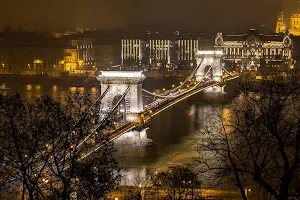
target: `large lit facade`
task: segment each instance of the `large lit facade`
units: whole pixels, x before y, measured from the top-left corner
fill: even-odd
[[[293,6],[296,8],[293,12],[289,17],[289,24],[285,25],[284,16],[283,12],[279,12],[277,15],[276,26],[275,32],[278,33],[283,33],[287,31],[288,29],[289,34],[296,36],[300,36],[300,12],[298,8],[297,10],[298,5]],[[300,2],[299,0],[298,2]]]
[[[218,33],[215,39],[215,49],[219,50],[223,50],[224,54],[224,61],[227,66],[237,66],[243,70],[261,70],[266,67],[270,67],[273,69],[280,69],[284,68],[291,67],[292,63],[292,40],[288,34],[282,34],[266,35],[260,34],[255,30],[251,30],[248,34],[238,35],[223,35],[222,33]]]
[[[181,38],[176,37],[167,39],[162,38],[140,39],[122,39],[122,50],[121,55],[122,65],[141,65],[145,68],[149,68],[155,70],[163,68],[161,67],[171,68],[175,69],[178,65],[183,66],[193,66],[196,62],[195,55],[199,47],[198,39],[190,38]]]
[[[161,62],[170,63],[170,40],[150,40],[150,64],[154,62],[159,63]]]
[[[88,73],[93,70],[94,66],[94,52],[93,41],[91,40],[85,39],[81,39],[79,40],[72,40],[71,43],[71,48],[64,49],[64,66],[66,71],[70,71],[71,70],[75,73]]]
[[[290,22],[289,33],[295,36],[300,36],[300,14],[298,13],[296,14],[292,14],[292,16],[290,18]]]
[[[126,64],[131,65],[138,65],[141,63],[142,57],[142,40],[138,39],[122,39],[122,44],[121,59],[122,65]]]
[[[22,74],[59,76],[63,74],[78,72],[82,75],[86,75],[92,73],[94,70],[94,50],[93,41],[89,39],[81,39],[71,40],[76,37],[67,37],[58,39],[56,38],[47,38],[35,39],[35,35],[29,37],[25,40],[21,40],[15,43],[8,42],[4,40],[0,40],[0,73],[7,73]]]
[[[178,40],[178,51],[177,56],[178,56],[177,60],[179,65],[181,66],[188,67],[194,66],[196,64],[196,60],[195,55],[197,52],[199,48],[199,41],[198,39],[194,39],[190,38],[192,39],[182,39]]]
[[[42,46],[44,47],[36,46],[17,46],[6,48],[0,48],[0,73],[30,74],[55,75],[60,75],[61,72],[64,71],[63,60],[63,48],[60,46],[53,45],[51,46]]]

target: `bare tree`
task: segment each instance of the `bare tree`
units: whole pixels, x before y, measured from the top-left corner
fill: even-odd
[[[94,199],[105,198],[114,187],[119,182],[120,178],[118,165],[113,155],[114,150],[112,143],[108,140],[108,136],[102,132],[102,127],[98,127],[99,119],[98,110],[99,106],[96,104],[91,107],[91,103],[85,94],[76,93],[69,96],[66,104],[63,105],[46,96],[36,100],[32,103],[24,103],[18,95],[7,97],[1,97],[1,105],[0,109],[2,118],[0,119],[1,131],[1,142],[0,153],[1,162],[10,169],[13,169],[13,173],[1,180],[1,184],[9,182],[15,187],[19,187],[22,185],[21,199],[53,199],[51,198],[69,199],[72,197]]]
[[[158,173],[155,181],[155,185],[163,190],[165,194],[163,196],[164,199],[176,200],[181,199],[193,199],[199,196],[195,193],[195,189],[200,188],[200,182],[196,173],[191,170],[190,168],[183,166],[176,166],[174,167],[170,167],[168,171]]]
[[[27,198],[34,199],[39,192],[38,186],[38,182],[45,167],[45,165],[41,166],[39,171],[33,170],[39,161],[34,157],[38,154],[42,152],[45,140],[40,132],[40,124],[38,119],[39,117],[38,111],[34,105],[27,103],[23,103],[23,102],[18,94],[14,96],[5,97],[1,96],[0,101],[0,128],[0,159],[4,169],[10,169],[10,174],[5,177],[2,177],[1,183],[4,185],[11,184],[11,187],[21,189],[21,198],[23,199]]]
[[[260,81],[248,81],[242,82],[239,91],[239,96],[231,104],[221,108],[214,108],[214,114],[208,116],[206,124],[200,127],[201,134],[203,135],[203,140],[199,144],[200,156],[197,160],[202,172],[215,177],[215,182],[219,182],[234,181],[235,185],[239,188],[240,192],[245,200],[249,197],[250,186],[255,186],[255,188],[262,188],[270,194],[273,198],[283,200],[287,199],[292,195],[300,191],[293,191],[293,185],[299,171],[300,129],[300,106],[299,102],[300,78],[294,75],[290,75],[286,77],[280,76],[267,77],[268,79]]]

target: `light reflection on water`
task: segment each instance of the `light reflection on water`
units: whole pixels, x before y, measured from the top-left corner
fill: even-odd
[[[89,94],[91,101],[95,101],[100,92],[96,87],[87,87],[89,88],[82,87],[78,87],[54,84],[52,85],[46,84],[48,85],[38,84],[26,84],[25,86],[21,84],[10,84],[9,86],[10,90],[0,92],[4,95],[12,95],[18,92],[24,100],[29,101],[31,101],[44,95],[48,95],[53,98],[53,99],[62,103],[65,103],[65,101],[67,97],[70,93],[80,92],[81,93],[86,92]]]

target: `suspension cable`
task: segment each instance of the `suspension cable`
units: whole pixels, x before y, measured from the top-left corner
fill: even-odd
[[[100,124],[93,130],[98,131],[99,127],[100,129],[101,127],[106,121],[115,110],[117,107],[125,97],[130,89],[130,87],[129,85],[121,97],[116,104],[110,111],[106,117],[105,115],[105,118],[101,120]],[[78,149],[90,136],[94,133],[90,133],[89,135],[85,137],[85,139],[81,142],[80,143],[78,146]]]

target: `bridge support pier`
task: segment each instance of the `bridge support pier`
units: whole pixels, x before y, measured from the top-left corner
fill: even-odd
[[[139,131],[138,130],[134,130],[126,133],[121,136],[114,141],[114,144],[118,151],[118,155],[120,156],[129,157],[156,157],[157,153],[156,146],[152,139],[147,138],[147,132],[148,128],[146,128]]]
[[[218,93],[220,94],[221,92],[221,94],[225,93],[225,85],[221,85],[221,87],[219,84],[218,86],[214,86],[206,89],[205,92]]]

